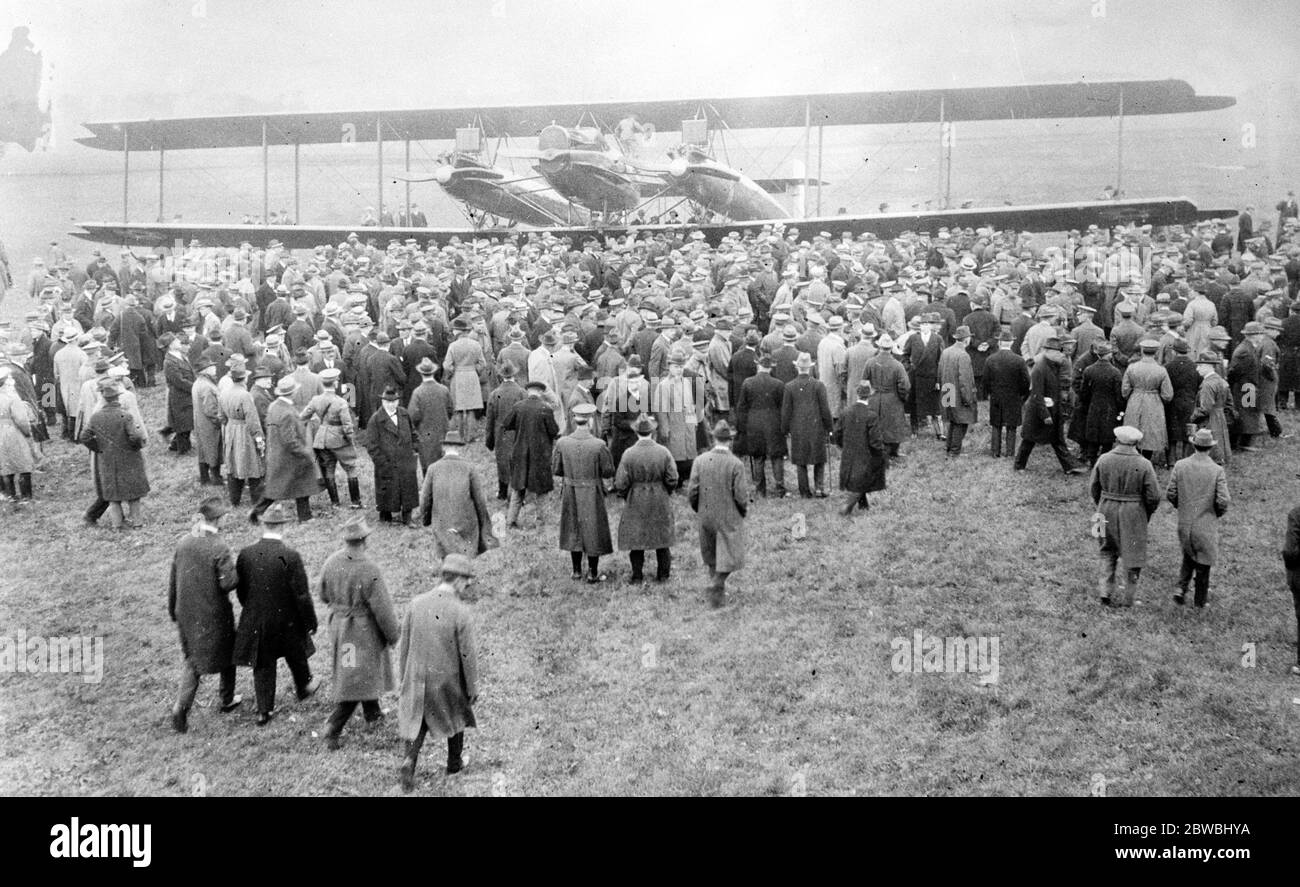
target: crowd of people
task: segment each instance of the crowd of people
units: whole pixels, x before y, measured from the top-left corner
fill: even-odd
[[[21,329],[0,329],[0,478],[6,497],[20,504],[39,494],[31,481],[53,434],[90,449],[96,494],[87,523],[109,512],[113,527],[140,526],[149,485],[140,397],[165,397],[167,445],[175,456],[195,459],[198,483],[225,487],[205,504],[210,517],[249,498],[249,520],[282,527],[290,499],[299,521],[310,520],[318,496],[341,508],[340,468],[351,508],[362,509],[360,448],[368,453],[379,522],[432,527],[437,558],[464,566],[500,541],[488,506],[491,487],[464,452],[481,441],[491,452],[506,527],[517,528],[527,499],[543,513],[559,478],[559,547],[571,555],[574,580],[607,582],[599,560],[617,549],[628,552],[632,582],[643,582],[646,551],[655,551],[657,581],[671,577],[671,496],[683,489],[697,516],[711,604],[725,604],[727,577],[745,564],[745,517],[753,499],[787,497],[790,461],[799,497],[828,498],[828,466],[837,454],[843,515],[861,514],[909,449],[933,436],[952,459],[969,458],[967,430],[988,423],[988,456],[1025,471],[1038,444],[1049,445],[1065,474],[1090,474],[1104,604],[1131,605],[1145,561],[1147,521],[1164,498],[1177,507],[1184,560],[1175,602],[1204,606],[1233,464],[1286,435],[1278,416],[1300,397],[1300,229],[1294,215],[1280,217],[1278,236],[1217,221],[1188,228],[1091,228],[1054,238],[970,228],[907,233],[891,241],[763,224],[713,243],[689,227],[575,241],[540,230],[495,238],[381,244],[354,234],[299,258],[273,240],[266,248],[206,249],[196,242],[177,255],[121,253],[117,269],[98,253],[82,268],[51,243],[51,255],[35,260],[26,288],[34,303]],[[1300,565],[1300,513],[1293,513],[1287,564]],[[377,604],[373,634],[393,642],[394,620]],[[606,504],[611,495],[626,499],[615,535]],[[1300,566],[1290,571],[1300,628]],[[303,693],[311,682],[304,665],[293,672]]]

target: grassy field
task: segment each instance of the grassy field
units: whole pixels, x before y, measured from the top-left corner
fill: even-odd
[[[750,565],[733,577],[733,604],[717,612],[706,605],[693,521],[684,497],[677,497],[678,540],[671,583],[630,588],[624,556],[605,559],[619,578],[596,588],[570,582],[568,554],[556,550],[558,514],[525,510],[525,525],[479,561],[480,729],[468,733],[469,768],[457,778],[441,775],[441,749],[430,744],[417,793],[439,795],[671,794],[676,795],[1089,795],[1288,795],[1300,793],[1300,681],[1286,674],[1294,658],[1294,621],[1278,555],[1285,512],[1295,503],[1295,440],[1267,444],[1267,452],[1238,461],[1230,476],[1234,505],[1222,526],[1222,563],[1214,568],[1211,609],[1176,608],[1169,600],[1179,559],[1173,511],[1166,503],[1151,523],[1151,558],[1137,608],[1117,613],[1096,604],[1096,557],[1085,478],[1064,478],[1049,451],[1037,452],[1024,474],[988,457],[985,426],[968,435],[967,457],[948,462],[934,440],[913,441],[868,514],[847,520],[835,513],[840,500],[760,500],[750,513]],[[250,671],[239,670],[244,708],[225,717],[215,712],[215,677],[206,679],[186,736],[172,734],[166,717],[176,689],[179,645],[165,607],[168,563],[201,492],[194,462],[169,455],[155,433],[147,450],[153,491],[146,501],[147,529],[123,533],[82,527],[81,513],[92,497],[86,450],[55,441],[32,506],[0,516],[0,635],[104,636],[103,682],[86,683],[76,674],[0,674],[0,792],[66,795],[397,795],[395,715],[371,734],[352,721],[339,752],[327,752],[320,737],[329,694],[297,704],[282,666],[279,715],[267,728],[255,728]],[[891,640],[916,633],[998,638],[1000,680],[983,686],[973,674],[898,674],[891,667]],[[383,527],[370,540],[399,608],[435,580],[428,532]],[[347,510],[286,531],[315,579]],[[256,539],[243,507],[229,519],[227,538],[237,548]],[[163,395],[161,387],[142,394],[151,428],[159,428]],[[489,456],[478,443],[469,449],[494,490]],[[794,541],[788,528],[796,511],[805,514],[808,537]],[[1243,666],[1244,644],[1255,644],[1255,666]],[[371,501],[367,463],[362,492]],[[4,314],[22,312],[12,297]]]

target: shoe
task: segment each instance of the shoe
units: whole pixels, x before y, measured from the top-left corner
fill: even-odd
[[[580,571],[574,571],[571,575],[571,581],[581,581],[583,578],[583,573]]]
[[[816,498],[828,498],[828,493],[823,489],[818,488],[814,494]]]
[[[468,766],[469,760],[469,755],[462,755],[459,761],[454,765],[449,765],[446,770],[447,775],[453,775],[462,771]]]
[[[340,738],[338,735],[327,733],[325,739],[325,745],[329,751],[337,751],[341,746]]]
[[[726,603],[727,597],[724,589],[710,589],[709,596],[709,604],[714,609],[722,608]]]
[[[410,793],[415,787],[414,773],[416,762],[408,757],[399,768],[399,784],[404,792]]]
[[[633,574],[629,577],[628,582],[630,584],[642,584],[645,580],[643,574]]]
[[[1173,594],[1173,600],[1174,604],[1180,606],[1184,605],[1185,599],[1185,593],[1181,592]]]
[[[657,583],[660,583],[668,581],[670,577],[670,573],[665,573],[661,575],[657,573],[653,580]]]
[[[322,683],[320,677],[313,677],[305,688],[298,692],[298,697],[299,701],[304,701],[312,697],[320,687]]]
[[[1065,474],[1071,476],[1082,475],[1088,473],[1088,469],[1081,466],[1076,466],[1065,471]]]
[[[606,582],[609,579],[608,574],[603,573],[595,574],[593,573],[586,576],[586,580],[587,584],[598,584]]]
[[[260,712],[257,717],[256,724],[259,728],[269,723],[276,713],[273,710],[268,712]]]
[[[1110,598],[1106,596],[1102,596],[1099,600],[1101,605],[1107,607],[1111,607],[1111,602]]]
[[[229,713],[235,710],[241,706],[243,699],[242,695],[237,694],[233,697],[231,702],[221,705],[219,709],[221,713]]]
[[[171,715],[171,723],[175,732],[184,734],[187,733],[188,726],[187,721],[187,712],[178,708],[173,708]]]

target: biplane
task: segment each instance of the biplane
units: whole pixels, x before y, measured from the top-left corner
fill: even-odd
[[[497,237],[545,230],[577,237],[679,227],[676,206],[713,242],[732,229],[777,221],[829,231],[895,236],[902,231],[987,225],[1002,229],[1049,231],[1126,223],[1181,224],[1236,215],[1232,209],[1201,209],[1185,197],[1167,197],[1028,205],[949,208],[948,185],[937,209],[826,216],[809,213],[808,189],[822,190],[821,143],[824,126],[936,123],[939,127],[940,168],[951,182],[951,143],[946,129],[957,122],[1057,118],[1115,118],[1118,122],[1118,177],[1123,173],[1123,123],[1125,116],[1183,114],[1223,109],[1236,103],[1231,96],[1200,96],[1186,81],[1167,79],[706,99],[350,112],[268,114],[87,123],[80,144],[124,153],[123,222],[85,222],[74,236],[101,242],[161,246],[195,238],[210,246],[231,246],[256,239],[278,239],[290,248],[308,248],[358,232],[369,238]],[[376,185],[380,205],[385,191],[384,144],[397,139],[406,142],[406,168],[390,178],[405,181],[408,218],[411,182],[433,181],[469,209],[470,228],[131,223],[126,213],[132,152],[158,151],[161,219],[165,151],[261,146],[264,218],[269,216],[269,153],[272,147],[291,146],[294,152],[294,217],[301,220],[298,163],[300,146],[345,141],[377,144]],[[716,158],[711,150],[715,136],[739,129],[802,129],[805,161],[799,176],[752,178]],[[410,169],[411,141],[453,141],[431,172]],[[502,156],[535,161],[522,175],[497,163]],[[771,195],[797,193],[803,211],[787,210]],[[674,134],[670,148],[653,157],[655,134]],[[519,149],[513,141],[536,137],[537,149]],[[818,144],[816,171],[810,171],[814,126]]]

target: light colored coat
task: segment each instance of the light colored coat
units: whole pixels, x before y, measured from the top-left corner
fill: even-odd
[[[419,734],[421,723],[426,725],[433,740],[448,738],[476,724],[473,708],[478,696],[478,671],[474,626],[469,608],[457,599],[452,585],[441,583],[431,591],[418,595],[411,601],[401,626],[398,654],[400,682],[398,713],[398,732],[401,739],[414,740]]]
[[[602,479],[614,477],[614,466],[608,446],[584,427],[579,427],[573,434],[559,439],[554,446],[552,461],[552,473],[562,477],[559,547],[568,552],[580,551],[590,558],[613,553]]]
[[[458,411],[478,410],[484,407],[482,388],[479,374],[486,369],[486,361],[481,344],[472,336],[463,336],[450,344],[445,357],[443,367],[454,409]]]
[[[657,431],[658,440],[667,447],[676,461],[689,461],[697,456],[697,427],[704,419],[705,403],[698,377],[670,375],[656,381],[651,401],[658,426]]]
[[[194,444],[199,462],[211,466],[220,465],[222,453],[222,443],[221,436],[222,426],[217,385],[205,374],[199,374],[191,390],[194,418]]]
[[[491,517],[478,472],[471,463],[458,455],[446,454],[430,466],[423,479],[419,501],[420,512],[424,525],[433,527],[435,540],[433,555],[440,560],[453,552],[473,558],[489,549],[498,547],[499,543],[492,530]]]
[[[1091,497],[1105,519],[1104,532],[1099,539],[1102,552],[1117,552],[1127,569],[1142,568],[1146,563],[1147,530],[1150,517],[1159,506],[1160,494],[1156,473],[1151,463],[1131,446],[1117,444],[1111,451],[1101,456],[1093,467],[1091,478]]]
[[[624,451],[615,475],[614,488],[627,501],[618,526],[618,548],[625,551],[671,548],[675,537],[675,527],[669,495],[678,485],[678,472],[672,455],[668,449],[646,437]]]
[[[372,700],[394,688],[394,676],[388,648],[395,645],[399,637],[399,628],[391,598],[377,565],[363,554],[344,549],[334,553],[325,561],[320,580],[320,599],[329,606],[329,649],[332,668],[332,698],[338,702]]]
[[[265,466],[257,445],[264,442],[264,435],[260,420],[250,392],[242,386],[231,386],[219,399],[220,420],[223,426],[223,446],[224,465],[229,477],[245,479],[262,477],[265,472]]]
[[[846,388],[844,382],[847,375],[847,348],[841,336],[837,333],[828,333],[818,344],[816,357],[818,377],[826,389],[828,405],[833,419],[839,418],[846,406]],[[847,389],[848,398],[855,398],[855,392],[851,389]]]
[[[688,496],[691,506],[698,514],[701,558],[708,567],[720,573],[729,573],[744,567],[746,539],[744,520],[749,505],[749,491],[745,468],[740,460],[727,449],[715,447],[695,460],[688,485]]]
[[[9,475],[33,472],[35,463],[32,436],[32,415],[28,404],[15,394],[8,391],[0,390],[0,475]]]
[[[965,347],[959,341],[942,351],[939,362],[939,378],[941,386],[941,402],[946,420],[955,424],[974,424],[978,418],[978,404],[971,358]]]
[[[1144,358],[1129,365],[1124,372],[1121,393],[1128,400],[1125,409],[1124,423],[1141,431],[1143,436],[1138,445],[1139,449],[1160,452],[1168,445],[1165,406],[1173,397],[1173,388],[1167,370],[1152,359]]]
[[[1211,459],[1207,453],[1198,452],[1175,463],[1167,488],[1166,497],[1178,509],[1178,536],[1183,552],[1198,564],[1211,565],[1216,564],[1218,547],[1218,518],[1225,514],[1231,502],[1225,469]]]

